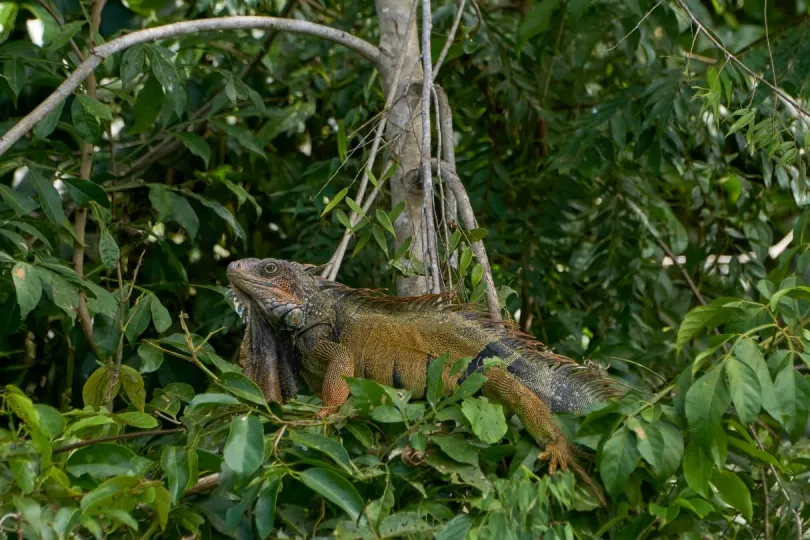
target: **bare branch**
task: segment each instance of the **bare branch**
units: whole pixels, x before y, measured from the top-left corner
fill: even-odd
[[[449,33],[435,66],[434,67],[432,80],[435,82],[436,78],[441,67],[453,42],[465,8],[467,0],[461,0],[460,5],[458,6],[456,15],[453,22]]]
[[[74,219],[75,242],[72,260],[75,272],[79,277],[83,277],[83,271],[85,251],[85,236],[88,208],[76,208]],[[99,361],[103,360],[100,350],[95,342],[92,321],[87,305],[85,292],[79,289],[77,311],[80,325],[93,353]],[[91,176],[94,156],[94,148],[91,142],[82,142],[81,149],[80,177],[85,180],[89,180]],[[90,49],[94,44],[94,34],[100,26],[101,13],[107,0],[96,0],[93,5],[91,13],[90,28],[88,34]],[[87,80],[87,95],[92,98],[96,96],[97,83],[93,72],[89,72]]]
[[[314,36],[332,41],[354,50],[379,67],[380,59],[380,52],[378,48],[362,39],[337,29],[305,21],[272,17],[252,16],[236,16],[232,17],[204,19],[179,22],[133,32],[110,41],[96,48],[54,92],[0,138],[0,155],[2,155],[60,103],[64,101],[94,70],[103,61],[111,55],[138,44],[203,32],[214,31],[256,29],[273,29]]]
[[[424,230],[426,235],[427,261],[425,261],[426,277],[430,293],[441,293],[441,281],[439,271],[435,224],[434,219],[434,195],[432,179],[431,156],[431,125],[430,112],[433,83],[432,72],[431,47],[432,14],[430,0],[422,0],[422,49],[423,81],[421,99],[421,114],[422,132],[420,165],[423,195],[423,209],[425,217]],[[426,275],[429,267],[430,276]]]

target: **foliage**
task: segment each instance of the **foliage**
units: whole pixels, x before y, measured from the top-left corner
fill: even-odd
[[[261,537],[329,535],[470,538],[759,536],[768,523],[770,538],[795,538],[799,524],[809,530],[807,425],[810,389],[806,323],[810,306],[806,170],[810,135],[807,120],[762,81],[769,82],[802,104],[810,98],[810,43],[806,3],[684,1],[734,56],[728,57],[699,32],[679,2],[468,2],[457,37],[437,78],[452,103],[457,167],[481,228],[450,232],[441,254],[457,254],[452,283],[467,301],[481,302],[486,282],[468,244],[484,239],[505,312],[560,353],[610,366],[610,375],[634,388],[621,400],[560,421],[584,451],[580,461],[604,487],[610,502],[604,509],[570,472],[548,477],[530,437],[494,403],[469,395],[453,402],[435,389],[422,401],[364,380],[352,381],[353,399],[331,425],[312,421],[317,399],[305,393],[284,407],[268,407],[234,362],[241,336],[239,319],[225,297],[224,262],[233,258],[274,256],[319,264],[327,261],[347,224],[384,96],[375,70],[354,52],[318,39],[288,34],[234,32],[184,37],[136,46],[103,62],[95,71],[98,89],[77,91],[0,159],[0,370],[4,384],[0,438],[0,533],[14,537],[21,522],[26,537],[149,536]],[[73,0],[0,4],[0,133],[54,92],[90,47],[90,3]],[[241,14],[284,15],[327,24],[377,43],[377,15],[371,2],[111,2],[104,7],[95,44],[134,29],[199,18]],[[393,224],[403,215],[387,187],[393,168],[377,167],[370,176],[383,195],[355,226],[341,281],[354,286],[390,286],[397,274],[417,271],[407,239],[394,242]],[[439,54],[457,8],[453,2],[434,2],[434,60]],[[82,273],[74,265],[77,217],[87,211]],[[90,175],[82,175],[82,145],[95,147]],[[84,304],[92,321],[92,342],[85,336],[80,313]],[[787,249],[773,257],[768,249],[790,232]],[[203,490],[196,482],[218,471],[218,485]]]

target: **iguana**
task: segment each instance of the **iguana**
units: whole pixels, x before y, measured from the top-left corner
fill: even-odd
[[[553,412],[574,412],[614,394],[612,385],[600,372],[553,353],[508,322],[494,320],[473,307],[454,303],[452,295],[444,294],[394,298],[369,289],[356,289],[317,277],[312,266],[283,260],[250,258],[231,262],[227,269],[233,300],[247,324],[241,351],[241,363],[254,367],[248,374],[259,384],[269,400],[283,401],[295,395],[298,374],[322,399],[324,407],[317,415],[323,417],[335,411],[350,395],[344,376],[366,378],[396,388],[408,389],[417,398],[425,394],[427,367],[431,361],[448,353],[450,357],[443,374],[448,391],[476,371],[482,371],[487,358],[500,358],[504,363],[486,370],[484,393],[516,412],[526,430],[545,448],[539,457],[548,460],[550,472],[573,465],[579,474],[584,474],[574,461],[572,448],[551,417]],[[451,377],[450,368],[454,361],[472,357],[465,371]],[[255,362],[268,356],[269,362]]]

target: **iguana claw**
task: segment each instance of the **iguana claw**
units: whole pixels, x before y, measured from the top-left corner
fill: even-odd
[[[315,417],[320,419],[325,418],[337,412],[340,407],[338,406],[325,406],[320,409],[315,415]]]
[[[562,440],[546,443],[545,450],[538,455],[539,459],[549,461],[549,473],[554,473],[558,467],[562,470],[567,470],[571,457],[571,451],[569,446]]]

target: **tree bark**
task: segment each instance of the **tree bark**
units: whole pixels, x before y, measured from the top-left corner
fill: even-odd
[[[405,209],[394,224],[397,248],[412,235],[411,258],[424,262],[425,244],[422,206],[424,194],[417,172],[420,165],[420,151],[422,120],[419,112],[420,92],[423,73],[420,64],[420,50],[417,27],[414,23],[408,33],[409,17],[414,0],[407,2],[400,0],[377,0],[376,4],[380,33],[380,72],[385,93],[396,92],[386,128],[386,139],[394,142],[390,147],[399,167],[391,179],[392,208],[404,200]],[[401,296],[413,296],[425,294],[428,288],[425,276],[421,274],[410,276],[398,276],[396,284],[397,294]],[[400,53],[405,55],[403,73],[396,88],[391,88]]]

